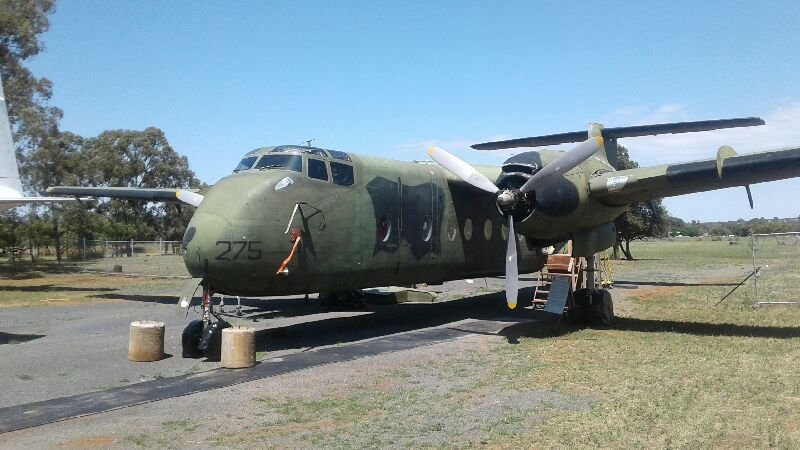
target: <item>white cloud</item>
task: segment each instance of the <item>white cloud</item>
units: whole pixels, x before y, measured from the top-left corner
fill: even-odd
[[[620,142],[630,150],[631,157],[644,165],[651,165],[714,158],[719,147],[723,145],[730,145],[739,153],[757,152],[789,147],[800,147],[800,102],[785,102],[764,116],[766,125],[762,126],[719,130],[703,132],[621,139]],[[659,121],[652,121],[648,123],[672,122],[698,119],[687,117],[686,108],[675,105],[665,105],[652,112],[643,112],[648,118],[659,117]]]

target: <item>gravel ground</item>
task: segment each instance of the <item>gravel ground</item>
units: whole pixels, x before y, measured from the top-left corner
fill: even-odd
[[[496,335],[472,335],[453,341],[313,368],[247,383],[0,435],[1,447],[128,447],[135,446],[202,447],[212,445],[251,447],[254,441],[264,446],[391,446],[442,446],[454,441],[479,445],[487,432],[510,432],[535,425],[552,409],[583,411],[590,407],[593,399],[571,396],[551,390],[495,391],[484,389],[491,364],[504,364],[491,349],[510,340]],[[218,368],[218,363],[180,358],[180,331],[198,312],[176,308],[173,298],[136,294],[114,293],[110,303],[3,309],[0,319],[0,407],[4,407]],[[367,305],[364,311],[324,312],[314,297],[307,305],[301,298],[244,300],[246,318],[241,321],[259,329],[257,348],[261,360],[435,326],[444,326],[466,319],[502,319],[532,313],[524,309],[507,312],[502,295],[491,292],[502,288],[503,279],[476,279],[420,288],[442,293],[434,304]],[[157,319],[166,322],[166,352],[173,356],[154,363],[134,363],[126,360],[129,322],[144,319]],[[318,441],[318,433],[354,421],[360,405],[381,401],[378,407],[397,410],[372,426],[358,427],[336,441]],[[332,401],[356,405],[342,411],[342,418],[313,418],[316,401]],[[536,277],[523,277],[523,285],[531,287]]]
[[[110,303],[58,305],[42,307],[3,307],[0,322],[0,407],[16,405],[136,383],[148,380],[219,368],[218,362],[181,358],[180,337],[186,322],[199,316],[199,310],[185,310],[177,307],[173,297],[116,292],[107,296]],[[488,294],[470,299],[426,304],[368,305],[364,310],[328,312],[322,310],[317,299],[312,297],[307,305],[301,298],[243,299],[245,318],[230,318],[231,323],[252,326],[258,330],[257,350],[261,359],[278,357],[284,354],[377,337],[383,335],[450,323],[472,317],[494,317],[505,313],[501,296]],[[165,350],[169,357],[153,363],[135,363],[127,360],[128,329],[133,320],[161,320],[166,324]],[[431,290],[447,291],[450,300],[472,294],[484,294],[488,285],[493,289],[503,285],[501,280],[488,280],[476,291],[475,284],[462,281],[448,283],[449,287],[433,286]]]

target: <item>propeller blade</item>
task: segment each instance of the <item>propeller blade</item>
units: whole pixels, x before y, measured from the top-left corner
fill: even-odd
[[[188,190],[178,190],[175,194],[178,200],[193,206],[198,207],[203,200],[204,196]]]
[[[500,190],[496,185],[472,166],[446,151],[437,147],[429,147],[428,154],[431,158],[441,166],[469,184],[490,193],[496,193]]]
[[[544,167],[533,175],[520,189],[523,192],[529,192],[537,188],[542,188],[553,182],[562,175],[577,166],[590,157],[604,145],[602,137],[595,137],[587,140],[578,145]]]
[[[505,280],[505,288],[508,308],[513,309],[517,306],[518,286],[518,272],[516,242],[516,236],[514,232],[514,218],[510,215],[508,216],[509,222],[507,241],[506,267]]]

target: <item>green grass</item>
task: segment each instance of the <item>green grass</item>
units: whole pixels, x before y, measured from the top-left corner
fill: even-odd
[[[217,435],[215,443],[222,445],[352,447],[413,446],[581,448],[610,447],[737,447],[741,448],[800,447],[800,307],[752,308],[754,290],[749,282],[717,307],[713,305],[752,269],[752,254],[746,240],[733,247],[725,241],[634,242],[633,251],[639,261],[614,264],[617,278],[672,283],[629,290],[615,289],[619,318],[611,329],[541,327],[515,345],[500,343],[483,350],[422,363],[405,369],[366,374],[354,387],[336,389],[316,398],[262,398],[252,426],[247,431]],[[776,300],[800,300],[796,294],[800,279],[800,248],[761,243],[757,250],[757,265],[768,266],[759,279],[761,297]]]

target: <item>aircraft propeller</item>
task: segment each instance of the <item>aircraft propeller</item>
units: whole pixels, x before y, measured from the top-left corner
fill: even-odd
[[[517,304],[518,288],[518,267],[513,213],[515,208],[527,193],[547,187],[565,173],[574,168],[590,157],[604,145],[602,137],[593,137],[579,144],[531,176],[518,190],[510,189],[501,189],[485,176],[472,166],[457,157],[438,147],[432,147],[428,148],[428,154],[436,163],[471,185],[482,190],[496,195],[496,201],[499,208],[508,218],[508,226],[505,286],[507,304],[510,309],[514,309]]]

